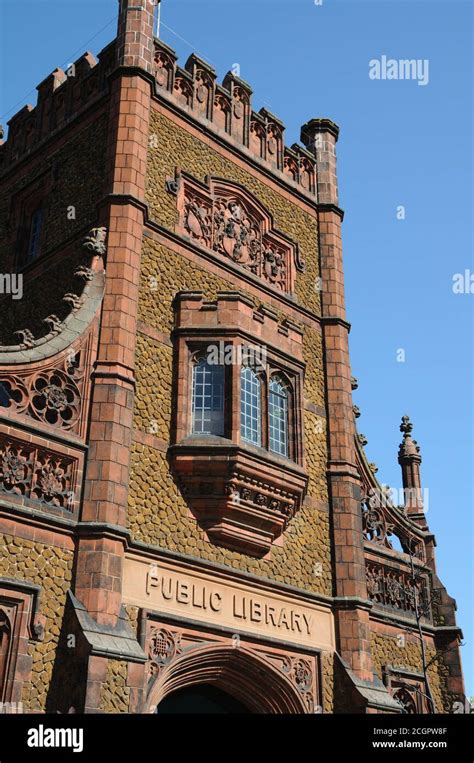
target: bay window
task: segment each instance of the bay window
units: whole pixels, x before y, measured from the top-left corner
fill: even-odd
[[[188,291],[176,294],[174,339],[175,351],[172,434],[168,455],[177,484],[187,504],[211,542],[259,558],[268,552],[302,506],[308,483],[303,451],[303,387],[305,364],[302,355],[303,330],[289,319],[282,320],[275,311],[256,307],[246,295],[234,291],[218,292],[215,302],[206,300],[202,292]]]

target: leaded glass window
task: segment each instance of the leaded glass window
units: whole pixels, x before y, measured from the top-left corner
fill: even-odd
[[[219,364],[210,364],[206,358],[202,358],[194,365],[193,372],[192,401],[192,433],[224,436],[224,367]]]
[[[241,369],[241,435],[244,440],[252,444],[259,446],[261,445],[261,381],[257,374],[248,366]]]
[[[269,386],[268,414],[269,428],[269,447],[270,451],[283,456],[288,456],[288,393],[286,387],[277,375],[271,379]]]

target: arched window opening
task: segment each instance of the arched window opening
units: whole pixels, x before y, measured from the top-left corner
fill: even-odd
[[[36,259],[40,255],[41,241],[41,237],[43,222],[43,209],[39,206],[33,213],[31,217],[27,254],[27,263],[28,263]]]
[[[288,457],[289,453],[288,422],[288,391],[282,380],[279,376],[273,376],[270,382],[269,389],[268,412],[269,434],[269,449],[274,453]]]

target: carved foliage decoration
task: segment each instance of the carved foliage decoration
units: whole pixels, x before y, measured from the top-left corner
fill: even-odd
[[[95,255],[103,256],[106,252],[106,246],[107,228],[103,226],[91,229],[87,235],[83,240],[83,247]]]
[[[173,86],[174,73],[175,59],[166,50],[155,48],[154,64],[155,68],[155,77],[158,85],[167,89],[167,90],[171,90]]]
[[[148,678],[150,683],[158,676],[163,668],[182,652],[181,641],[181,635],[178,631],[173,631],[160,627],[153,627],[150,632],[149,639],[149,643],[147,669]]]
[[[183,173],[180,177],[178,197],[178,207],[180,212],[179,229],[197,242],[252,273],[277,289],[288,292],[293,290],[295,268],[301,270],[305,267],[299,259],[296,245],[272,228],[272,217],[259,202],[242,188],[228,182],[209,179],[207,187]]]
[[[403,707],[403,712],[407,714],[415,714],[418,712],[416,704],[415,699],[412,692],[405,686],[401,686],[394,691],[393,696]]]
[[[410,554],[424,562],[425,552],[423,540],[416,536],[416,528],[411,529],[406,523],[403,508],[396,508],[391,503],[389,493],[390,491],[383,486],[379,489],[369,488],[361,502],[362,517],[364,538],[369,541],[383,547],[395,550],[390,537],[396,535],[405,554]]]
[[[174,83],[174,94],[178,101],[182,105],[189,107],[191,107],[193,102],[193,86],[192,79],[188,73],[177,68]]]
[[[263,511],[275,512],[275,513],[283,516],[285,527],[294,515],[299,504],[299,496],[285,490],[281,487],[273,484],[263,482],[257,479],[253,479],[239,472],[232,473],[232,481],[225,485],[225,492],[231,499],[232,503],[254,505]]]
[[[151,697],[160,704],[162,694],[153,695],[153,689],[167,668],[173,669],[173,663],[182,655],[188,656],[197,650],[194,670],[202,674],[199,660],[205,660],[206,672],[212,684],[225,688],[225,683],[221,680],[221,676],[226,677],[217,651],[213,659],[209,659],[216,647],[232,645],[232,655],[243,679],[239,689],[252,694],[251,700],[256,700],[255,694],[265,693],[260,684],[256,693],[255,680],[255,672],[245,672],[247,663],[238,661],[240,650],[244,648],[246,656],[252,655],[259,660],[259,668],[265,670],[265,664],[270,669],[268,674],[260,677],[260,681],[273,680],[280,672],[290,681],[306,712],[313,714],[321,708],[317,664],[314,657],[304,654],[284,651],[277,648],[269,648],[244,642],[239,634],[222,636],[188,629],[176,629],[154,622],[147,623],[146,648],[148,660],[146,670],[148,678],[147,695],[149,702]],[[187,671],[182,666],[174,673],[168,687],[172,685],[174,689],[187,685],[186,677],[192,676],[193,668],[188,665]],[[233,664],[233,659],[225,652],[225,664]],[[241,700],[247,705],[245,697]],[[149,705],[152,709],[157,706]]]
[[[290,679],[302,697],[303,701],[308,712],[314,712],[315,689],[314,660],[308,659],[301,657],[292,657],[288,656],[284,661],[281,669]]]
[[[230,132],[231,110],[231,100],[229,95],[224,92],[217,92],[214,101],[214,121],[219,128],[227,132]]]
[[[74,487],[76,479],[77,463],[75,459],[55,453],[47,449],[41,448],[31,443],[24,443],[13,438],[1,437],[0,442],[0,492],[35,501],[72,512],[74,508]]]

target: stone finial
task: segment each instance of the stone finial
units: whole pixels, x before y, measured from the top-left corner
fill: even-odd
[[[409,417],[405,415],[402,419],[400,430],[403,434],[403,439],[398,452],[398,461],[401,467],[404,492],[404,507],[407,515],[413,515],[417,522],[423,512],[423,499],[422,494],[420,468],[421,460],[420,449],[416,441],[412,439],[411,433],[413,429],[413,425],[410,421]],[[425,522],[424,517],[420,519],[424,526]]]
[[[415,440],[412,439],[411,434],[413,429],[413,425],[407,415],[402,416],[402,422],[400,426],[400,431],[403,432],[404,437],[399,449],[399,457],[416,457],[421,460],[421,457],[419,456],[420,448]]]

